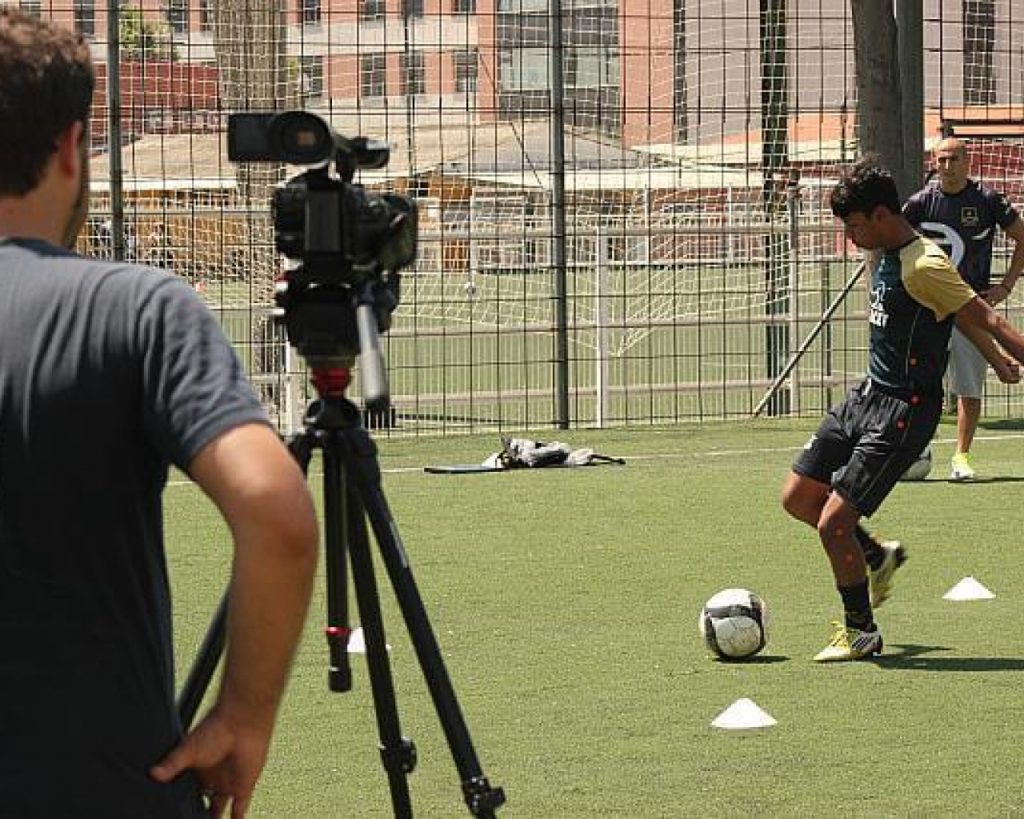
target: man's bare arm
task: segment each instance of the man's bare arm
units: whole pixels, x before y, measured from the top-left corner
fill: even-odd
[[[1024,270],[1024,221],[1019,216],[1005,231],[1007,236],[1015,245],[1006,272],[1001,281],[988,288],[983,295],[990,305],[994,306],[1006,300],[1013,290],[1016,283]]]
[[[1024,362],[1024,337],[1000,315],[982,298],[976,296],[966,303],[956,314],[956,324],[958,329],[969,338],[995,370],[1001,381],[1005,383],[1016,383],[1020,378],[1018,370],[997,345],[996,340],[1018,362]]]
[[[190,466],[190,474],[216,504],[231,529],[234,542],[234,556],[230,586],[226,660],[221,686],[215,705],[190,734],[152,773],[163,782],[187,768],[195,769],[203,786],[211,793],[212,812],[217,816],[231,802],[232,816],[243,816],[267,756],[275,717],[306,616],[316,565],[318,533],[313,504],[303,475],[295,461],[273,431],[262,424],[246,424],[224,433],[201,450]]]

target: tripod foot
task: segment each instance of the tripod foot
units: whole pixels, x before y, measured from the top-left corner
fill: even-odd
[[[463,783],[463,790],[465,801],[470,811],[474,816],[493,817],[496,809],[505,803],[506,799],[503,789],[499,787],[492,788],[486,777],[481,775],[470,779]]]

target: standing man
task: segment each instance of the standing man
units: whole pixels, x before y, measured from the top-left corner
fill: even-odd
[[[4,816],[157,817],[243,816],[268,753],[276,713],[307,608],[316,561],[317,532],[313,506],[302,473],[270,426],[218,324],[185,282],[157,269],[84,258],[70,251],[86,216],[88,199],[89,113],[95,78],[87,44],[80,37],[9,6],[0,8],[0,365],[0,811]],[[175,711],[170,595],[162,534],[161,497],[171,464],[187,472],[216,504],[231,530],[234,548],[224,672],[214,704],[186,737]]]
[[[961,140],[952,137],[941,140],[932,153],[939,184],[931,184],[914,194],[904,205],[904,214],[910,223],[931,238],[945,250],[969,286],[994,307],[1008,298],[1024,268],[1024,223],[1006,197],[969,178],[969,162],[965,145]],[[954,329],[951,340],[949,370],[949,386],[958,397],[957,446],[951,465],[951,478],[955,481],[969,480],[976,476],[970,461],[970,450],[979,421],[987,362],[974,345],[958,330]],[[1005,274],[997,284],[991,284],[992,253],[997,224],[1014,243],[1014,250]]]
[[[873,514],[934,434],[942,409],[942,380],[947,361],[949,336],[954,322],[981,349],[1003,382],[1016,383],[1020,377],[1018,365],[1004,356],[994,344],[994,337],[1019,361],[1024,361],[1024,338],[965,284],[945,254],[932,242],[918,235],[901,213],[899,195],[891,175],[868,158],[841,179],[831,194],[831,210],[844,224],[847,236],[862,249],[883,251],[871,275],[869,315],[870,333],[868,376],[851,390],[842,404],[831,409],[794,464],[782,491],[782,505],[789,514],[815,528],[830,562],[845,614],[828,646],[813,658],[819,662],[857,660],[880,652],[884,641],[874,618],[859,518]],[[898,562],[889,561],[870,571],[870,583],[889,585]]]

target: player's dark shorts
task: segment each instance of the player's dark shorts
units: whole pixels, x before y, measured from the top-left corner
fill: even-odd
[[[864,516],[872,515],[931,439],[940,419],[942,408],[942,395],[925,396],[884,390],[868,378],[850,390],[844,402],[830,410],[793,465],[793,472],[829,485]]]

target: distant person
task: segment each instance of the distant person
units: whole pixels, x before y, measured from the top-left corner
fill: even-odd
[[[909,198],[903,209],[907,220],[945,250],[969,286],[994,307],[1008,298],[1024,268],[1024,222],[1005,196],[969,178],[969,161],[965,145],[961,140],[950,137],[939,142],[933,150],[934,167],[938,175],[938,182],[928,185]],[[949,388],[957,397],[957,446],[951,462],[951,478],[955,481],[970,480],[977,475],[969,457],[980,417],[984,384],[988,363],[978,350],[958,329],[954,328],[951,341],[948,375]],[[991,284],[992,253],[996,226],[1002,229],[1015,245],[1005,274],[997,284]]]
[[[830,410],[795,462],[782,491],[782,505],[789,514],[815,528],[828,557],[845,614],[829,644],[813,658],[819,662],[857,660],[881,652],[884,643],[873,612],[889,596],[895,571],[900,565],[895,549],[874,543],[859,521],[875,512],[933,436],[943,408],[942,381],[947,362],[949,338],[954,322],[982,351],[1002,381],[1015,384],[1021,378],[1017,362],[1024,362],[1024,337],[967,286],[945,254],[935,244],[917,234],[901,213],[899,194],[890,173],[866,158],[840,180],[831,193],[831,212],[844,223],[847,236],[861,249],[882,251],[871,274],[869,316],[870,331],[868,372],[840,405]],[[1010,360],[998,349],[993,339],[998,340],[1017,361]]]
[[[0,12],[0,269],[0,815],[16,817],[157,817],[244,816],[268,754],[275,717],[306,612],[316,563],[317,527],[303,474],[268,422],[217,322],[184,281],[156,269],[82,257],[70,251],[86,218],[89,186],[89,112],[95,80],[88,46],[83,38],[7,5]],[[175,707],[171,604],[162,530],[161,498],[171,464],[187,472],[216,504],[231,530],[234,548],[223,680],[210,709],[185,737]]]

